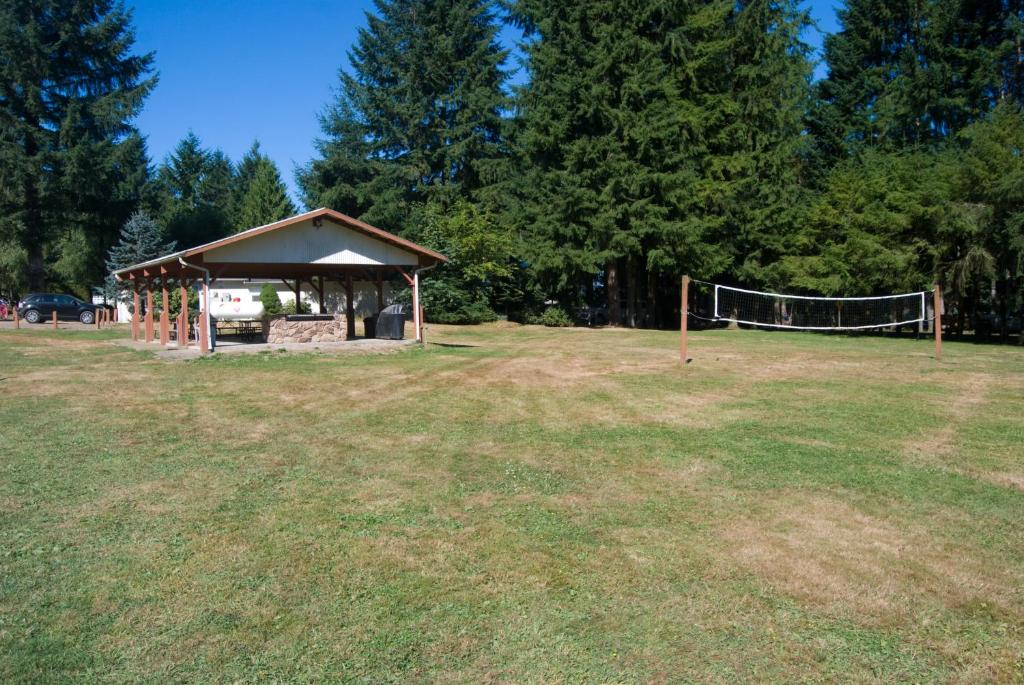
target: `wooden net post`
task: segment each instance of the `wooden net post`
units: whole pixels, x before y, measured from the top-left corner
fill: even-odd
[[[687,353],[687,335],[688,313],[688,288],[690,280],[688,275],[683,275],[681,285],[681,301],[680,344],[680,363],[685,366],[688,360]]]
[[[935,343],[935,359],[940,361],[942,349],[942,322],[941,320],[942,306],[941,285],[935,283],[933,294],[934,319],[933,323]]]
[[[54,330],[58,330],[58,317],[57,312],[55,309],[52,313],[52,325]]]
[[[13,313],[14,325],[15,329],[20,329],[20,320],[17,308],[17,304],[16,303],[13,309]]]
[[[97,309],[94,313],[94,325],[96,330],[100,330],[101,324],[102,309]]]

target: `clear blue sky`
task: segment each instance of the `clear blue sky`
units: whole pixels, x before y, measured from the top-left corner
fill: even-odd
[[[372,7],[371,0],[127,0],[133,8],[138,52],[154,51],[159,82],[136,123],[147,139],[151,157],[158,164],[190,128],[209,147],[219,147],[236,162],[257,138],[263,149],[278,165],[295,197],[294,168],[314,158],[313,140],[320,134],[317,115],[332,98],[339,68],[348,66],[346,54],[364,20],[364,11]],[[836,30],[834,6],[840,0],[809,0],[812,16],[824,33]],[[815,47],[820,46],[821,36],[814,30],[806,38]],[[511,45],[517,34],[509,28],[501,37]]]

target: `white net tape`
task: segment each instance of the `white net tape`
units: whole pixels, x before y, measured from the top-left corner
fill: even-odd
[[[870,297],[819,297],[768,293],[713,284],[706,284],[713,287],[713,319],[764,327],[809,330],[859,330],[915,324],[927,320],[926,292]]]

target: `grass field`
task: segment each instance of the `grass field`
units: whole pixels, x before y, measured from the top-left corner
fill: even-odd
[[[282,353],[167,363],[111,343],[122,332],[0,331],[0,682],[258,681],[618,683],[700,681],[1014,682],[1024,677],[1024,349],[947,344],[942,363],[933,361],[929,341],[728,331],[691,334],[692,365],[680,370],[673,332],[549,329],[495,325],[470,328],[432,326],[429,348],[372,357]]]

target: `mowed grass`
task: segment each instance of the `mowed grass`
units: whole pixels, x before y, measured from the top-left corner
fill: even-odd
[[[549,329],[503,325],[430,328],[430,346],[386,355],[269,354],[168,363],[114,344],[121,332],[1,331],[0,346],[0,682],[656,682],[1014,682],[1024,678],[1024,349],[950,344],[937,364],[929,341],[733,331],[691,333],[692,364],[681,369],[673,332]]]

